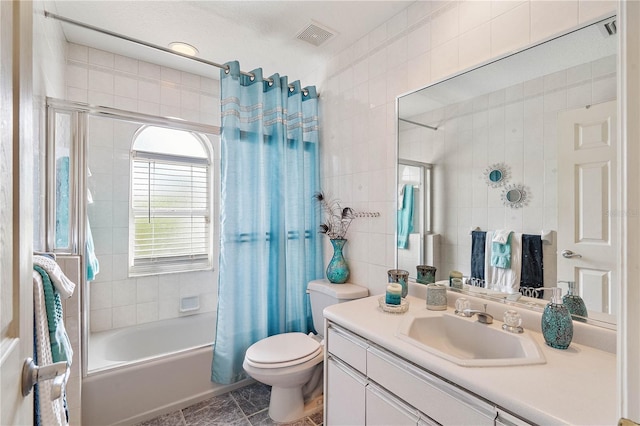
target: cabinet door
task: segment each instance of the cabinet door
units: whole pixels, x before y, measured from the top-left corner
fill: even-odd
[[[407,405],[385,390],[373,384],[369,383],[366,389],[366,426],[386,426],[390,425],[399,426],[417,426],[419,419],[419,414],[417,410]]]
[[[347,365],[335,358],[329,355],[327,362],[327,391],[325,396],[326,408],[326,424],[331,426],[348,425],[365,425],[365,389],[367,381],[361,374]]]

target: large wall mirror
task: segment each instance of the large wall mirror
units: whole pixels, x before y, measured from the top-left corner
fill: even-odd
[[[615,30],[615,17],[611,17],[405,95],[398,97],[398,235],[397,266],[407,270],[415,278],[417,265],[425,264],[437,267],[436,280],[448,279],[450,271],[460,271],[466,279],[465,291],[472,291],[492,297],[506,297],[539,310],[551,293],[537,289],[560,286],[567,295],[569,282],[575,282],[576,291],[585,301],[588,311],[585,321],[610,327],[616,321],[618,248],[617,196],[620,180],[617,167],[616,96],[617,36]],[[492,244],[501,242],[502,237],[511,248],[513,262],[498,269],[489,256]],[[412,215],[405,211],[410,197],[413,201]]]

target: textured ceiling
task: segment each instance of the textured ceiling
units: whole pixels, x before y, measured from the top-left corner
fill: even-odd
[[[47,11],[136,39],[165,47],[172,41],[184,41],[199,48],[199,57],[214,62],[221,63],[239,59],[243,72],[262,66],[266,76],[276,72],[289,75],[291,80],[314,76],[314,71],[334,55],[355,42],[407,7],[412,1],[154,1],[58,1],[51,2]],[[218,74],[218,69],[139,46],[69,24],[62,24],[67,41],[98,48],[203,75]],[[332,30],[337,34],[319,47],[297,39],[296,35],[313,21]]]

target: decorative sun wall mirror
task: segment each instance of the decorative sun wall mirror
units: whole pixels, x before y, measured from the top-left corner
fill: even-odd
[[[485,169],[484,174],[485,180],[488,185],[493,188],[497,188],[505,185],[509,178],[509,168],[506,164],[502,163],[497,163],[492,165]]]
[[[528,195],[526,189],[523,185],[519,184],[511,184],[506,186],[505,187],[501,195],[502,200],[505,206],[513,208],[520,208],[526,205],[528,199]]]

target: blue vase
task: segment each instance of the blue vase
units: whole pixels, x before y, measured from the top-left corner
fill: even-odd
[[[334,252],[332,258],[329,263],[326,272],[327,278],[331,283],[340,284],[345,283],[349,276],[349,269],[346,261],[343,255],[343,248],[347,240],[345,239],[330,239]]]
[[[547,345],[559,349],[567,349],[572,341],[573,333],[573,327],[572,318],[567,307],[561,304],[551,302],[545,307],[541,321],[541,327],[544,338]]]

